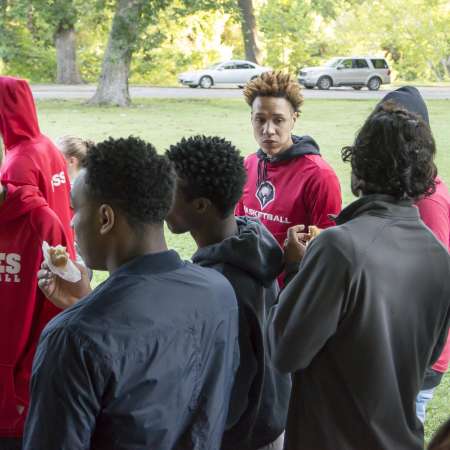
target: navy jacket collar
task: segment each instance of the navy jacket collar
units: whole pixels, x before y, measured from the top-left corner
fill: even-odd
[[[119,275],[130,274],[147,274],[145,275],[167,272],[176,270],[183,266],[183,262],[176,251],[172,250],[156,253],[155,253],[137,257],[126,263],[114,272],[111,276],[115,277]]]

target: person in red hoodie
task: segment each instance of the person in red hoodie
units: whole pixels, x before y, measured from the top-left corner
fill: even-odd
[[[42,244],[44,240],[53,245],[61,244],[66,246],[68,242],[60,221],[36,187],[27,185],[18,187],[10,184],[0,184],[0,372],[0,450],[15,450],[21,448],[21,438],[29,402],[29,385],[32,361],[41,331],[50,319],[61,311],[46,299],[38,287],[37,276],[42,260]]]
[[[248,178],[241,198],[234,213],[238,216],[249,216],[258,217],[283,247],[288,227],[299,224],[306,226],[313,225],[324,229],[335,224],[329,216],[338,214],[341,209],[341,193],[339,181],[334,171],[322,158],[317,143],[309,136],[294,136],[292,132],[299,113],[299,109],[303,102],[300,85],[290,75],[279,72],[267,72],[247,84],[244,90],[245,100],[251,108],[251,118],[255,139],[260,147],[258,151],[246,158],[245,163]]]
[[[422,221],[426,224],[440,242],[450,251],[450,195],[448,187],[440,177],[436,175],[435,182],[435,191],[430,195],[422,198],[416,202]],[[435,390],[440,383],[443,376],[448,369],[450,360],[450,333],[446,344],[439,358],[431,368],[427,369],[422,387],[416,399],[416,414],[423,423],[426,417],[426,410],[428,403],[432,398]],[[380,102],[392,101],[410,111],[419,115],[429,127],[430,125],[428,110],[425,102],[418,89],[412,86],[404,86],[396,90],[389,92]],[[435,300],[430,298],[431,301]]]
[[[36,186],[41,192],[51,209],[53,209],[61,221],[68,239],[68,247],[73,249],[73,233],[70,226],[71,214],[69,197],[70,193],[70,184],[64,157],[51,140],[40,132],[34,100],[29,85],[25,80],[9,77],[0,76],[0,134],[3,140],[5,148],[5,161],[0,173],[2,183],[18,186],[27,185]]]

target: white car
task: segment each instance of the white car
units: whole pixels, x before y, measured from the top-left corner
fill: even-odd
[[[242,60],[232,60],[224,62],[216,63],[203,70],[192,71],[183,73],[178,76],[179,82],[192,88],[199,86],[203,88],[210,88],[214,85],[219,84],[235,84],[242,86],[252,79],[267,71],[271,71],[271,68],[260,66],[253,62]]]

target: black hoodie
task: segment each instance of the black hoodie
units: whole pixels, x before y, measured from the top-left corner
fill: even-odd
[[[226,432],[222,442],[222,450],[255,450],[274,441],[284,430],[288,407],[291,383],[289,375],[282,375],[272,366],[264,344],[264,329],[269,308],[276,303],[278,288],[276,279],[282,268],[282,251],[270,232],[258,221],[242,217],[236,217],[239,233],[219,243],[199,249],[192,258],[193,262],[202,266],[216,269],[228,279],[234,288],[238,302],[240,317],[239,339],[241,360],[232,394]]]

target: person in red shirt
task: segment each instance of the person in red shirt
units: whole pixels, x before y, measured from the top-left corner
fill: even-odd
[[[299,224],[306,226],[313,225],[324,229],[334,224],[329,215],[337,215],[341,209],[341,193],[339,181],[334,171],[322,158],[317,143],[310,136],[298,136],[291,134],[299,114],[299,109],[303,102],[300,85],[290,75],[279,72],[266,72],[248,84],[244,90],[245,100],[251,108],[251,118],[255,139],[261,148],[246,158],[245,165],[248,177],[243,193],[234,213],[238,216],[257,216],[276,238],[280,245],[284,244],[288,227]]]
[[[40,191],[51,209],[53,209],[61,221],[68,239],[67,245],[73,251],[73,234],[70,224],[71,219],[70,200],[70,185],[64,157],[51,140],[40,132],[34,100],[29,85],[25,80],[0,76],[0,134],[3,140],[5,148],[5,161],[0,173],[1,183],[18,186],[27,185],[36,186]]]
[[[50,245],[62,245],[67,246],[68,242],[63,226],[53,210],[48,205],[37,187],[26,185],[17,187],[11,184],[0,184],[0,372],[0,450],[15,450],[21,448],[21,439],[29,402],[29,387],[32,362],[40,334],[44,327],[60,310],[47,300],[37,286],[37,273],[43,260],[42,251],[42,244],[45,239]]]
[[[435,180],[436,189],[431,195],[424,197],[416,202],[422,221],[426,224],[440,242],[450,251],[450,194],[448,188],[442,179],[438,175]],[[443,376],[448,369],[450,360],[450,333],[446,344],[439,358],[432,367],[427,370],[423,383],[422,388],[417,397],[416,404],[416,414],[423,423],[425,421],[427,404],[433,397],[434,391],[439,384]],[[380,102],[392,101],[410,111],[419,115],[429,127],[430,126],[428,110],[426,104],[419,91],[414,86],[405,86],[390,92]]]

